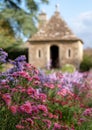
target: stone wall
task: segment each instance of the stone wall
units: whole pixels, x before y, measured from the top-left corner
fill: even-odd
[[[81,42],[79,41],[75,42],[68,43],[70,42],[67,43],[64,43],[60,44],[60,64],[61,66],[67,64],[65,63],[72,64],[77,68],[78,68],[81,61],[82,61],[83,55],[83,46]],[[68,57],[68,52],[69,48],[71,51],[71,55],[72,56]]]
[[[83,46],[81,42],[80,41],[72,42],[73,41],[69,42],[70,41],[66,42],[65,41],[61,42],[46,42],[42,43],[42,42],[33,43],[29,44],[29,63],[30,63],[37,67],[42,68],[46,67],[46,66],[50,60],[50,48],[53,44],[54,45],[58,46],[59,50],[59,59],[60,67],[61,67],[66,64],[72,64],[77,68],[78,68],[81,61],[82,61],[83,55]],[[71,55],[69,58],[68,53],[69,49],[71,51]]]
[[[30,63],[35,66],[41,68],[39,67],[43,68],[46,67],[47,61],[47,55],[48,45],[47,44],[43,45],[45,44],[34,44],[36,45],[31,45],[29,48],[29,56],[28,60],[29,58],[29,63]],[[39,55],[39,50],[41,54],[40,53],[40,58]]]

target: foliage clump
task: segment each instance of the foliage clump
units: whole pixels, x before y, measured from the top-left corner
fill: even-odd
[[[92,67],[92,56],[86,55],[84,55],[83,60],[80,65],[80,71],[85,72],[85,71],[89,71]]]

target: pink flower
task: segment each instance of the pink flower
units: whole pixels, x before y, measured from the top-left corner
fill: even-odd
[[[43,84],[45,85],[43,86],[48,87],[48,84],[46,83]]]
[[[29,76],[28,72],[24,71],[20,71],[18,74],[23,77],[25,77],[25,78]]]
[[[45,122],[48,128],[48,130],[51,126],[51,121],[47,119],[44,119],[43,122]]]
[[[27,90],[27,94],[29,95],[33,95],[35,93],[35,89],[34,89],[31,87],[30,86]]]
[[[84,116],[87,116],[92,117],[92,108],[87,108],[83,113]]]
[[[81,124],[82,122],[86,122],[86,119],[84,118],[80,118],[78,122],[78,124]]]
[[[50,84],[44,83],[44,86],[49,87],[47,88],[54,89],[55,87],[55,85],[51,83]]]
[[[61,125],[57,123],[54,123],[54,127],[53,130],[61,130]]]
[[[32,107],[30,102],[28,100],[26,103],[21,106],[20,105],[20,110],[23,112],[27,113],[31,113],[32,111]]]
[[[58,93],[56,94],[63,96],[65,96],[69,94],[69,95],[73,96],[73,95],[68,89],[64,89],[64,87],[62,90],[58,91]]]
[[[34,85],[39,85],[40,83],[40,81],[34,81]]]
[[[46,113],[48,112],[47,107],[44,105],[38,105],[38,109]]]
[[[60,88],[61,88],[61,84],[58,84],[57,87]]]
[[[26,91],[25,87],[24,89],[23,87],[20,91],[20,92],[25,93]]]
[[[2,95],[2,98],[9,107],[11,103],[11,97],[9,93],[6,93]]]
[[[17,112],[18,106],[16,105],[14,106],[10,106],[10,109],[13,114],[16,114]]]
[[[32,126],[34,124],[33,120],[31,118],[27,118],[26,121],[30,123]]]
[[[30,76],[28,77],[27,78],[28,81],[32,81],[32,79]]]
[[[53,114],[52,113],[48,113],[49,118],[53,118]]]
[[[40,95],[39,93],[39,100],[40,98],[42,102],[46,102],[46,98],[47,98],[46,94],[41,93]]]
[[[17,126],[16,124],[16,128],[19,129],[24,129],[24,126],[18,124]]]
[[[58,119],[58,116],[57,115],[53,115],[53,118]]]
[[[2,85],[6,85],[7,84],[7,80],[4,80],[4,78],[0,84]]]
[[[38,113],[38,109],[37,106],[33,105],[32,106],[32,113],[33,111],[36,115]]]
[[[14,88],[11,89],[11,90],[13,93],[18,91],[18,89]]]
[[[55,88],[55,85],[53,84],[49,84],[49,88],[51,89]]]
[[[33,80],[39,81],[39,77],[36,75],[35,75],[31,78],[33,78]]]

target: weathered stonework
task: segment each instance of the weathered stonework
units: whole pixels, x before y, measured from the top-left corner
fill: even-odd
[[[61,67],[66,64],[72,64],[77,68],[79,67],[81,60],[82,62],[83,54],[83,44],[82,40],[81,40],[75,36],[72,32],[68,27],[66,23],[61,18],[59,12],[55,12],[54,16],[43,26],[38,31],[32,38],[28,40],[29,56],[28,55],[29,63],[30,63],[37,67],[42,68],[46,67],[46,66],[51,60],[51,67],[54,68]]]
[[[58,47],[59,49],[59,66],[61,67],[66,64],[72,64],[77,68],[78,68],[80,63],[82,60],[83,54],[82,49],[83,51],[82,45],[80,41],[76,41],[78,42],[71,42],[69,43],[65,42],[67,43],[63,42],[65,43],[61,42],[45,42],[44,44],[41,42],[33,44],[31,43],[30,47],[29,48],[29,63],[33,64],[34,66],[42,68],[46,67],[46,66],[50,61],[50,47],[54,45]],[[68,49],[71,49],[71,57],[68,57]],[[41,52],[41,56],[40,58],[37,56],[38,52],[39,49]]]

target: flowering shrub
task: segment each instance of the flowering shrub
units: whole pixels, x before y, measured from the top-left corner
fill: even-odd
[[[89,81],[88,77],[88,73],[80,73],[76,72],[72,74],[65,73],[65,74],[60,73],[60,72],[47,75],[46,75],[41,71],[37,69],[33,66],[25,62],[25,57],[21,56],[14,60],[16,61],[9,61],[15,66],[5,72],[0,74],[0,129],[7,130],[14,130],[18,129],[29,130],[86,130],[91,130],[92,128],[92,120],[91,122],[92,116],[92,102],[91,93],[92,89],[90,85],[91,79]]]
[[[6,59],[7,57],[9,55],[0,48],[0,64],[7,62],[6,61]]]
[[[7,62],[6,61],[6,60],[8,56],[9,55],[0,48],[0,71],[1,71],[3,67],[2,64]]]

